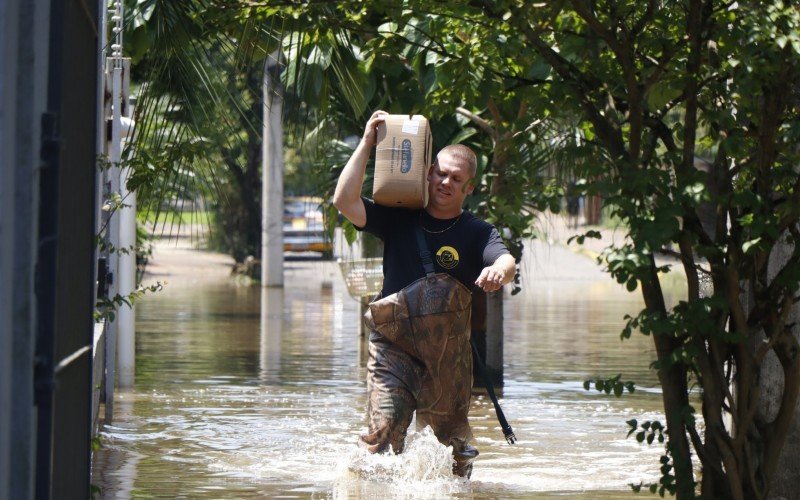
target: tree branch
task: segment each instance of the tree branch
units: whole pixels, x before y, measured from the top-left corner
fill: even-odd
[[[607,147],[616,159],[628,157],[621,131],[618,125],[611,120],[604,117],[593,103],[587,98],[594,90],[601,87],[601,82],[582,72],[573,64],[556,52],[545,42],[538,35],[528,24],[524,23],[524,15],[520,9],[512,7],[511,11],[512,15],[509,21],[522,33],[535,49],[567,83],[573,82],[577,87],[575,94],[579,102],[597,131],[598,136],[603,139]],[[482,7],[487,16],[498,19],[502,19],[502,15],[495,10],[495,4],[487,0],[473,0],[473,3]]]
[[[642,93],[646,94],[649,90],[660,78],[667,69],[670,62],[679,48],[684,44],[683,40],[677,44],[671,45],[663,51],[658,60],[653,61],[656,70],[644,81]]]
[[[489,110],[495,123],[495,127],[499,133],[500,128],[502,128],[503,120],[502,115],[493,98],[489,98],[487,104]]]
[[[633,44],[631,39],[618,39],[614,36],[613,27],[608,28],[602,24],[589,7],[585,0],[571,0],[571,4],[577,13],[598,36],[607,44],[614,54],[622,70],[627,92],[628,120],[630,127],[627,152],[630,160],[636,163],[639,159],[640,155],[644,109],[642,98],[643,94],[640,88],[632,50]]]
[[[605,27],[594,14],[584,0],[571,0],[570,2],[576,12],[598,36],[602,38],[620,60],[621,65],[625,65],[628,61],[623,60],[623,56],[626,51],[621,42],[615,38],[613,32]]]
[[[648,0],[648,4],[645,12],[642,17],[638,20],[631,30],[631,35],[634,36],[638,35],[649,23],[652,19],[654,15],[656,8],[657,4],[656,0]]]
[[[477,115],[473,113],[465,108],[461,107],[457,107],[456,112],[467,118],[475,124],[491,137],[496,140],[497,135],[496,131],[489,122]]]

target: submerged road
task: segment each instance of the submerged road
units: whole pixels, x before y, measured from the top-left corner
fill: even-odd
[[[231,260],[226,256],[192,249],[189,244],[158,244],[144,282],[167,281],[166,289],[137,303],[137,375],[135,390],[117,393],[115,421],[102,431],[103,447],[95,453],[92,481],[107,499],[140,496],[198,497],[467,498],[524,498],[550,496],[573,498],[630,498],[629,484],[657,479],[661,450],[626,438],[626,419],[659,419],[660,395],[648,366],[652,359],[649,338],[619,339],[624,314],[637,311],[641,300],[612,282],[586,254],[567,248],[555,237],[552,241],[533,242],[522,263],[522,293],[505,300],[505,386],[502,392],[502,406],[520,441],[512,447],[504,442],[488,398],[476,393],[470,416],[480,453],[471,482],[455,478],[449,472],[449,452],[422,431],[410,433],[407,452],[399,456],[368,456],[355,445],[365,426],[364,348],[358,337],[359,304],[348,296],[336,263],[323,261],[286,261],[284,288],[268,289],[230,279]],[[619,374],[638,383],[637,393],[618,399],[582,389],[584,379]]]

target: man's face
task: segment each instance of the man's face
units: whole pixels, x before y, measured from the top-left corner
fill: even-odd
[[[438,155],[436,162],[431,167],[428,175],[429,205],[440,210],[453,210],[460,209],[467,195],[472,193],[474,187],[471,182],[472,172],[467,162],[447,154]]]

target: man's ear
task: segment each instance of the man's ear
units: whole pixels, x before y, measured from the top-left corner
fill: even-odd
[[[433,174],[433,170],[435,166],[435,164],[431,164],[428,170],[427,177],[427,179],[430,183],[431,178]]]
[[[471,195],[475,188],[475,179],[473,178],[467,182],[466,193],[467,195]]]

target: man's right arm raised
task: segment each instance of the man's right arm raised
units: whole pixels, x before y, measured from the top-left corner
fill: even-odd
[[[364,134],[360,142],[342,171],[338,180],[332,202],[339,212],[357,227],[363,227],[366,223],[366,211],[361,197],[361,193],[366,167],[372,148],[376,144],[377,132],[377,125],[385,119],[386,111],[376,111],[366,124]]]

